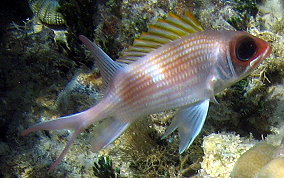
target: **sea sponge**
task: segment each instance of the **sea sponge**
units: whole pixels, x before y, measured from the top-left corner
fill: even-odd
[[[223,133],[215,134],[215,133],[208,136],[204,137],[203,145],[202,146],[204,151],[204,155],[203,160],[201,164],[202,169],[199,172],[199,176],[202,177],[227,178],[229,177],[235,163],[240,156],[241,155],[248,150],[254,145],[255,141],[251,138],[247,139],[231,133]]]

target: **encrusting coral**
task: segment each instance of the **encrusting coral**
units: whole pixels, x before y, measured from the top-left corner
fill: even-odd
[[[251,178],[256,176],[262,167],[266,165],[269,161],[273,159],[274,154],[277,149],[278,148],[274,146],[266,143],[258,143],[253,147],[242,155],[235,164],[232,172],[231,175],[233,178],[245,178],[243,177]]]
[[[223,133],[215,134],[210,135],[205,137],[203,143],[204,155],[203,160],[201,164],[202,169],[199,172],[198,176],[203,177],[209,176],[215,178],[226,178],[230,177],[235,178],[263,178],[268,175],[272,178],[279,178],[284,176],[283,172],[284,144],[283,146],[284,136],[284,123],[282,122],[279,127],[275,128],[271,128],[272,134],[268,135],[264,141],[258,141],[252,138],[246,139],[234,134]]]
[[[274,159],[269,162],[258,172],[257,177],[258,178],[279,178],[284,177],[284,158],[276,158],[278,159]]]
[[[202,145],[204,153],[203,161],[201,163],[201,168],[198,175],[202,177],[210,176],[211,177],[225,178],[229,177],[229,176],[234,164],[241,154],[252,147],[255,141],[251,138],[247,139],[243,138],[238,135],[225,133],[221,133],[219,134],[212,134],[208,136],[204,137],[203,141],[203,145]]]

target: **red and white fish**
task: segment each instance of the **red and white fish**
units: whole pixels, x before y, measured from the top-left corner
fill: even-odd
[[[94,140],[93,147],[94,151],[98,151],[111,143],[125,131],[131,123],[142,117],[150,114],[175,108],[179,110],[171,124],[167,129],[164,138],[178,128],[180,140],[179,150],[180,154],[189,147],[202,128],[207,115],[210,99],[215,99],[214,95],[246,76],[271,54],[271,48],[268,43],[245,32],[235,31],[204,31],[192,14],[188,13],[182,17],[171,13],[167,19],[158,21],[157,24],[150,26],[148,33],[143,33],[141,37],[135,41],[133,47],[129,48],[122,57],[115,62],[95,44],[90,41],[84,36],[80,36],[81,41],[93,52],[107,88],[102,99],[99,103],[87,110],[82,112],[35,125],[22,132],[22,136],[40,130],[72,129],[74,132],[66,147],[50,169],[54,169],[64,157],[78,134],[95,122],[104,120],[105,124],[100,135]]]

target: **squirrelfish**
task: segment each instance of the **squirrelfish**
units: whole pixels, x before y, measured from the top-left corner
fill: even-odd
[[[165,20],[159,20],[156,24],[151,26],[147,33],[143,33],[141,37],[135,41],[133,46],[126,51],[122,57],[115,62],[102,50],[84,36],[79,37],[84,44],[93,52],[97,65],[101,72],[104,81],[107,86],[103,97],[99,103],[87,110],[82,112],[35,125],[22,132],[22,136],[40,130],[72,129],[74,132],[66,147],[50,169],[54,169],[61,161],[80,132],[92,124],[102,120],[107,123],[98,137],[94,139],[93,147],[94,151],[98,151],[111,143],[125,131],[134,121],[147,115],[171,109],[177,109],[177,113],[163,137],[167,136],[178,128],[180,140],[179,149],[180,154],[189,147],[202,128],[207,115],[210,99],[215,100],[214,95],[246,76],[271,54],[271,48],[268,43],[245,32],[237,31],[204,31],[199,23],[189,12],[183,16],[172,14]]]

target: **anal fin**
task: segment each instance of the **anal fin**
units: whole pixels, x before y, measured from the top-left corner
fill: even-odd
[[[92,144],[92,149],[95,153],[96,152],[107,146],[111,143],[117,138],[127,129],[130,124],[129,122],[124,122],[114,118],[108,118],[104,120],[99,125],[99,130],[95,132],[98,132],[98,136],[96,137],[95,138],[93,143]]]
[[[175,117],[170,125],[167,129],[163,137],[161,138],[164,138],[170,134],[177,128],[178,128],[180,140],[179,150],[179,154],[183,152],[189,147],[196,137],[200,132],[203,126],[208,112],[209,104],[209,99],[208,99],[190,106],[190,107],[185,108],[180,110]]]

